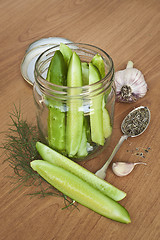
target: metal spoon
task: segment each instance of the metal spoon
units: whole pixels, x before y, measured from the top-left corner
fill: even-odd
[[[102,179],[105,179],[106,175],[106,171],[113,158],[117,152],[124,141],[125,139],[126,141],[128,137],[136,137],[142,134],[147,128],[149,124],[150,120],[150,112],[148,108],[143,106],[139,106],[141,107],[136,108],[129,113],[124,119],[121,125],[121,131],[122,131],[124,135],[122,136],[121,137],[118,143],[114,149],[111,155],[107,161],[102,168],[95,173],[95,175]]]

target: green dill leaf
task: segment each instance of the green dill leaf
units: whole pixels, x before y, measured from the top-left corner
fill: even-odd
[[[14,104],[14,108],[12,113],[10,113],[10,118],[12,123],[9,127],[5,135],[5,140],[1,147],[4,150],[5,158],[4,162],[8,162],[10,167],[13,169],[14,176],[8,176],[12,181],[11,183],[15,185],[15,187],[11,191],[19,188],[20,191],[24,187],[28,187],[35,186],[37,190],[29,194],[31,197],[37,196],[41,198],[43,197],[50,196],[60,197],[64,199],[65,205],[64,209],[74,205],[77,208],[73,200],[72,200],[46,182],[41,176],[30,167],[30,162],[37,159],[41,159],[41,158],[36,148],[36,142],[41,140],[40,133],[37,128],[37,127],[30,124],[25,120],[24,120],[19,107],[19,110]]]

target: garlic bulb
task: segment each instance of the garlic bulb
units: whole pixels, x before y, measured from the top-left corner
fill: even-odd
[[[144,78],[143,74],[138,69],[134,68],[133,67],[133,62],[131,61],[129,61],[127,65],[126,69],[118,71],[115,74],[116,95],[116,100],[120,102],[133,102],[137,101],[137,99],[141,98],[146,95],[147,89],[147,85]]]
[[[132,169],[133,171],[135,165],[142,164],[146,165],[146,163],[141,162],[133,163],[121,162],[117,162],[112,164],[112,169],[115,175],[123,177],[121,176],[125,176],[132,172]]]

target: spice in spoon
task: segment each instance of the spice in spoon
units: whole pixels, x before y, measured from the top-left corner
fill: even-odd
[[[149,123],[150,119],[150,113],[148,108],[146,107],[140,107],[136,109],[138,110],[134,110],[129,113],[123,121],[122,126],[122,131],[125,135],[135,137],[133,136],[137,136],[142,133],[146,128]]]

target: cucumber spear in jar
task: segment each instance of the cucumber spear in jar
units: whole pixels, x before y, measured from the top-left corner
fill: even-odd
[[[102,105],[103,95],[97,93],[97,94],[91,97],[90,116],[91,135],[92,141],[100,145],[104,145],[104,141],[103,126],[103,118]],[[89,83],[90,85],[100,81],[101,78],[98,69],[91,63],[89,63]],[[90,87],[92,92],[97,89],[97,86],[93,85],[91,86]]]
[[[72,56],[69,63],[67,78],[67,86],[69,87],[68,92],[68,98],[67,105],[68,109],[67,114],[66,135],[66,150],[68,154],[68,156],[72,157],[75,156],[78,151],[81,141],[82,137],[83,125],[83,117],[82,104],[82,100],[80,97],[82,82],[82,73],[81,62],[79,56],[75,53],[77,52],[73,52]]]
[[[71,49],[66,45],[64,43],[60,43],[60,50],[64,58],[65,62],[68,68],[70,60],[73,53]]]
[[[109,88],[106,93],[106,95],[107,96],[103,97],[102,107],[103,113],[103,129],[104,137],[106,138],[110,137],[110,136],[112,132],[112,128],[109,114],[106,108],[105,107],[105,98],[106,100],[108,96],[111,91],[111,88]],[[97,54],[93,57],[92,61],[91,61],[94,66],[98,69],[102,79],[103,78],[104,78],[106,74],[105,73],[105,67],[104,62],[101,56],[102,55]]]
[[[48,142],[50,147],[59,151],[64,151],[65,149],[65,113],[63,107],[63,105],[61,101],[59,101],[53,97],[48,99],[49,104],[48,109],[49,107],[48,120]],[[60,86],[66,85],[67,71],[66,65],[62,54],[59,50],[57,50],[54,55],[49,66],[49,67],[47,75],[47,81]]]

